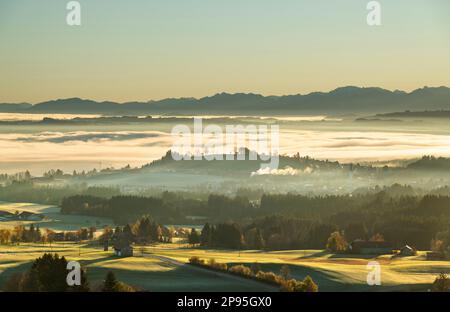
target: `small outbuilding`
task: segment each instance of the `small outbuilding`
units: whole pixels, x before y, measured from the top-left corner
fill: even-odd
[[[31,212],[26,211],[22,211],[18,216],[19,221],[20,220],[33,221],[40,221],[44,219],[45,218],[44,216],[40,214],[36,214]]]
[[[118,242],[114,244],[114,255],[118,257],[132,257],[133,255],[133,248],[129,243],[125,242]]]
[[[416,249],[408,245],[405,245],[400,249],[399,256],[413,256],[417,254]]]

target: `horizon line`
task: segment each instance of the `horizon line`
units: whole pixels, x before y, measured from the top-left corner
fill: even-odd
[[[103,103],[108,102],[120,104],[137,103],[145,103],[149,104],[153,102],[158,102],[166,100],[200,100],[220,95],[253,95],[265,97],[304,96],[315,94],[328,94],[338,90],[347,88],[368,89],[378,89],[391,92],[398,92],[406,94],[411,94],[419,90],[430,89],[438,89],[443,88],[450,89],[450,87],[445,85],[435,86],[427,86],[427,85],[413,89],[409,92],[401,89],[389,89],[381,87],[371,86],[370,87],[350,85],[344,85],[346,86],[337,87],[326,91],[322,90],[308,92],[303,94],[301,93],[283,94],[279,95],[250,92],[230,92],[224,91],[200,97],[187,96],[185,97],[169,97],[156,99],[152,99],[145,101],[131,100],[123,102],[122,101],[118,102],[113,100],[94,100],[90,98],[86,98],[75,96],[70,96],[62,98],[55,98],[37,102],[0,102],[0,105],[7,104],[14,105],[29,104],[34,106],[35,105],[48,102],[55,101],[74,99],[85,101],[91,101],[99,103]]]

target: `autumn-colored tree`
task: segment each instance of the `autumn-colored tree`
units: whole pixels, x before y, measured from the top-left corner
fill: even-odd
[[[326,249],[332,252],[343,252],[347,250],[348,243],[347,242],[342,234],[338,231],[336,231],[331,234],[327,242]]]

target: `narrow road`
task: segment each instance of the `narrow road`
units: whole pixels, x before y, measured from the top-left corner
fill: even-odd
[[[199,272],[211,274],[220,277],[225,278],[232,279],[238,282],[252,283],[259,288],[264,288],[268,292],[279,292],[279,287],[270,285],[250,279],[238,276],[223,272],[214,271],[204,268],[198,266],[190,265],[186,263],[167,257],[153,254],[145,253],[145,257],[152,258],[171,264],[175,266],[187,266],[191,269]]]

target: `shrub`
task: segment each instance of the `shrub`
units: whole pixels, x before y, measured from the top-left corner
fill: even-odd
[[[240,275],[246,277],[251,277],[252,275],[252,270],[248,267],[244,265],[235,265],[229,269],[229,271],[235,274]]]
[[[203,260],[196,256],[193,256],[189,259],[189,263],[194,264],[201,265],[205,265],[205,264],[204,260]]]
[[[210,268],[215,270],[226,271],[233,274],[239,275],[246,278],[252,278],[256,277],[260,281],[280,286],[281,291],[290,292],[318,292],[318,287],[308,275],[303,281],[300,281],[286,278],[290,275],[290,271],[287,266],[283,266],[281,271],[284,276],[278,275],[272,272],[255,271],[256,267],[260,266],[254,263],[251,268],[244,265],[236,265],[227,269],[227,263],[218,263],[213,257],[206,262],[195,255],[189,259],[189,264],[199,265]]]
[[[282,281],[280,289],[284,292],[318,292],[318,286],[314,282],[308,275],[303,281],[299,281],[295,279],[291,279]]]
[[[210,258],[212,259],[209,259],[207,264],[212,267],[213,267],[217,264],[214,258]]]
[[[214,258],[213,258],[209,260],[207,265],[212,268],[218,270],[227,271],[227,264],[225,263],[220,263],[216,262]]]
[[[294,290],[297,292],[318,292],[318,285],[314,282],[310,276],[307,276],[299,287]]]
[[[208,262],[205,262],[205,260],[198,258],[200,257],[194,256],[189,259],[189,263],[191,264],[209,267],[209,268],[217,270],[226,271],[227,271],[227,264],[225,263],[220,263],[216,262],[214,258],[209,259]]]
[[[257,278],[263,281],[269,282],[275,284],[281,285],[284,280],[282,277],[272,272],[263,272],[261,271],[256,274],[256,278]]]
[[[280,289],[283,292],[294,292],[300,282],[294,279],[290,279],[282,282]]]
[[[436,278],[432,286],[432,291],[435,292],[450,292],[450,280],[446,274],[442,273]]]

